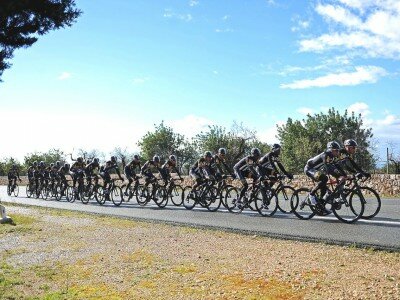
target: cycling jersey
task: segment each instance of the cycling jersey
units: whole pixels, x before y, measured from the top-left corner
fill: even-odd
[[[343,168],[352,173],[360,173],[365,174],[365,173],[362,169],[354,160],[354,159],[353,155],[349,153],[346,149],[340,149],[338,160],[338,162],[337,163]]]

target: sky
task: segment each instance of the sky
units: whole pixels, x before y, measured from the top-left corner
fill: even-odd
[[[2,133],[0,157],[15,157],[21,160],[28,153],[56,148],[75,154],[78,149],[98,149],[106,153],[117,147],[138,151],[137,140],[162,121],[190,139],[209,125],[220,125],[229,129],[234,121],[256,130],[260,139],[268,143],[277,142],[276,125],[283,125],[289,118],[302,120],[308,113],[326,112],[331,106],[341,112],[348,111],[362,114],[365,126],[372,127],[378,154],[383,161],[385,148],[389,145],[400,153],[400,2],[395,0],[320,0],[316,1],[282,0],[167,0],[159,1],[137,0],[94,1],[76,0],[77,7],[84,12],[72,27],[51,32],[43,36],[31,47],[15,51],[11,68],[4,72],[0,86],[0,120],[9,129]]]

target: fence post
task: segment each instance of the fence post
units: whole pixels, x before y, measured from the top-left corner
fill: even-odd
[[[2,205],[0,205],[0,224],[7,223],[11,223],[12,221],[12,219],[6,215],[6,211],[4,206]]]

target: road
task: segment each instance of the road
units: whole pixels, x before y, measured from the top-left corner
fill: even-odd
[[[240,215],[229,213],[225,208],[215,212],[210,212],[203,208],[199,208],[189,211],[182,207],[177,207],[170,205],[162,209],[158,208],[154,203],[141,208],[135,201],[124,203],[118,207],[114,206],[111,201],[102,206],[98,205],[95,201],[85,205],[80,202],[69,203],[65,200],[60,201],[35,199],[25,197],[24,187],[20,187],[19,197],[8,197],[5,186],[0,186],[0,197],[1,201],[21,204],[80,211],[143,220],[188,225],[197,227],[219,229],[247,234],[294,240],[312,241],[343,245],[353,245],[363,247],[370,247],[387,250],[400,251],[400,199],[383,199],[380,213],[373,220],[360,220],[353,224],[346,224],[339,221],[332,215],[321,217],[317,216],[310,220],[299,220],[293,215],[282,214],[278,211],[273,217],[262,217],[256,212],[244,211]]]

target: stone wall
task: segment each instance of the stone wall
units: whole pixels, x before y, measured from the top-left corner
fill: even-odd
[[[373,188],[381,195],[392,197],[400,197],[400,175],[388,174],[374,174],[371,179],[362,184]],[[290,184],[292,186],[296,188],[303,187],[309,187],[313,186],[313,182],[305,175],[295,175],[295,177]],[[6,176],[0,176],[0,185],[8,185],[8,180]],[[21,176],[22,181],[19,185],[27,185],[27,176]],[[183,185],[191,184],[191,180],[189,178],[185,178]],[[234,185],[240,186],[240,183],[235,180]]]

